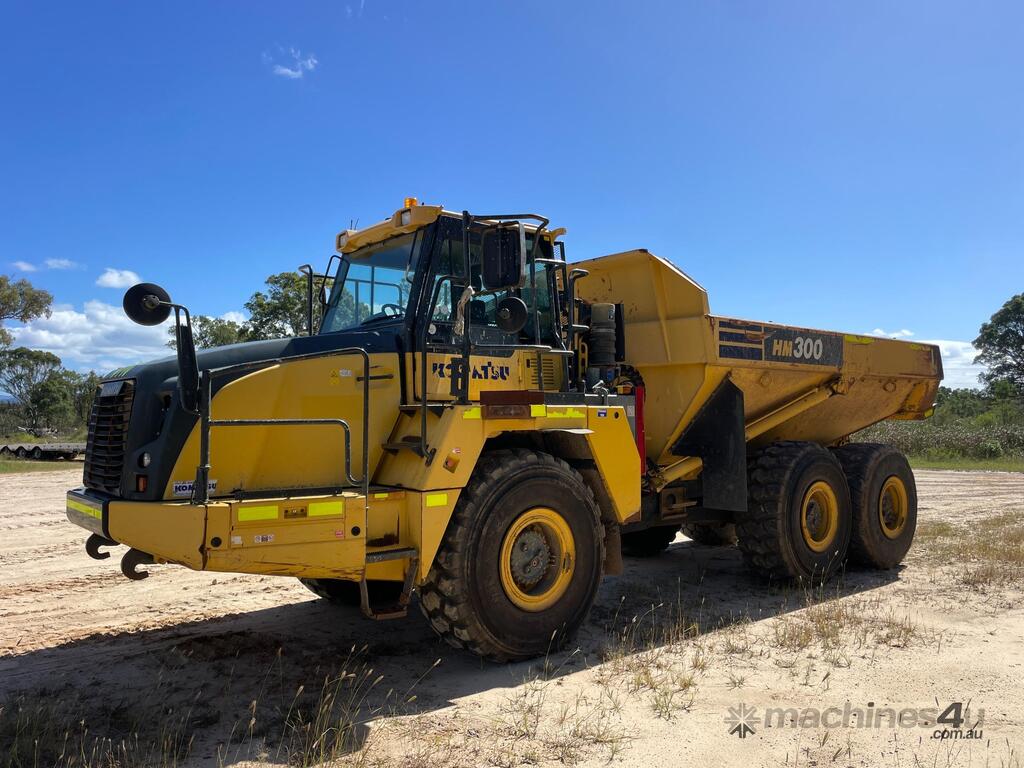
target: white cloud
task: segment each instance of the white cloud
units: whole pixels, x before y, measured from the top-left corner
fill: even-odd
[[[140,326],[128,319],[122,308],[96,300],[85,302],[81,312],[66,304],[56,307],[49,318],[40,318],[22,326],[10,327],[17,344],[51,352],[59,356],[67,367],[81,371],[92,370],[102,373],[124,366],[168,356],[169,350],[166,346],[168,321],[160,326]]]
[[[307,72],[311,72],[318,66],[318,60],[314,54],[304,55],[299,49],[291,48],[286,54],[292,60],[286,64],[274,63],[274,58],[267,53],[263,55],[265,61],[272,64],[272,72],[276,75],[290,79],[302,79]],[[284,50],[279,48],[280,53],[284,54]]]
[[[46,258],[45,263],[46,267],[53,270],[68,270],[77,268],[79,265],[75,262],[71,260],[62,258]]]
[[[879,328],[875,328],[871,333],[871,335],[882,336],[895,339],[914,337],[914,332],[904,329],[892,332],[888,332]]]
[[[227,321],[231,321],[240,324],[244,323],[247,319],[246,315],[239,311],[228,311],[221,315],[220,319]]]
[[[979,388],[983,385],[978,381],[978,375],[985,370],[985,366],[973,362],[979,351],[968,342],[953,340],[922,340],[922,343],[938,345],[940,349],[945,377],[941,385],[952,388]]]
[[[111,268],[106,268],[96,281],[96,285],[101,287],[116,288],[127,288],[142,281],[138,274],[130,270],[123,270]]]
[[[11,264],[18,270],[24,272],[33,272],[37,271],[37,267],[30,263],[23,261],[15,261]]]

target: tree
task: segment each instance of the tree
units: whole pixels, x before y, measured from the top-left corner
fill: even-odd
[[[69,371],[59,370],[50,374],[43,380],[31,387],[28,393],[28,406],[24,409],[32,432],[38,435],[65,430],[75,422],[75,407],[72,387],[67,375]]]
[[[991,317],[990,321],[982,324],[977,339],[972,343],[980,351],[974,362],[986,364],[988,370],[981,375],[981,379],[990,385],[997,380],[1008,380],[1013,386],[1019,398],[1024,396],[1024,294],[1019,294],[1012,297]]]
[[[232,344],[250,340],[245,326],[232,320],[202,315],[192,316],[193,337],[197,348],[204,349]],[[166,344],[172,348],[176,348],[175,331],[173,324],[168,330],[171,339]]]
[[[39,430],[45,426],[47,413],[41,391],[36,389],[53,376],[60,374],[62,370],[60,358],[51,353],[19,347],[0,352],[0,388],[10,394],[19,406],[31,429]]]
[[[13,340],[9,331],[2,327],[5,320],[14,320],[25,323],[42,316],[49,317],[52,295],[48,292],[34,287],[25,279],[14,281],[7,276],[0,275],[0,348],[9,346]]]
[[[100,383],[100,378],[96,373],[91,371],[87,375],[72,371],[63,371],[71,397],[75,417],[75,421],[78,426],[86,425],[91,413],[93,401]]]
[[[246,325],[250,336],[255,339],[264,339],[294,336],[307,332],[307,281],[305,276],[296,272],[283,272],[269,276],[266,280],[267,292],[257,291],[244,305],[250,316]],[[318,319],[315,312],[314,323]]]

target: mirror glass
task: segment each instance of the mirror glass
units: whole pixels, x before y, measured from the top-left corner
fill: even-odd
[[[525,266],[525,254],[524,231],[521,225],[517,223],[495,225],[484,230],[481,239],[482,266],[481,275],[482,286],[486,290],[496,290],[517,287],[522,283]]]

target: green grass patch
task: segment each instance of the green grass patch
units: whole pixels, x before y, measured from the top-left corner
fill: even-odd
[[[82,462],[72,461],[39,461],[16,459],[0,459],[0,474],[6,474],[45,471],[59,470],[82,469]]]
[[[1024,472],[1024,457],[1018,456],[1007,456],[996,458],[947,457],[941,458],[933,458],[910,455],[909,459],[911,466],[916,469],[1005,471],[1012,472]]]

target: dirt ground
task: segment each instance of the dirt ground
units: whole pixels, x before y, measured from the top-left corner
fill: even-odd
[[[1024,739],[1024,612],[1021,546],[1024,474],[919,471],[919,536],[904,567],[893,572],[851,571],[815,591],[768,587],[745,572],[737,549],[699,546],[680,536],[666,554],[650,560],[628,560],[625,575],[607,579],[576,649],[532,663],[496,666],[452,650],[437,641],[416,609],[403,619],[373,624],[351,609],[326,604],[292,579],[204,574],[162,565],[141,583],[122,578],[116,556],[96,563],[84,553],[85,532],[65,522],[62,493],[81,479],[70,471],[0,476],[0,703],[0,765],[14,740],[35,729],[44,745],[40,766],[58,760],[47,744],[61,735],[97,754],[133,751],[139,764],[215,765],[314,764],[327,757],[346,765],[651,765],[1020,766]]]

